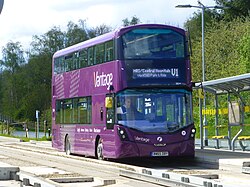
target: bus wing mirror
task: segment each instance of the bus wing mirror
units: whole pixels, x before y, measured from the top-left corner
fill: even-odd
[[[109,86],[109,90],[110,92],[114,91],[114,86],[112,85]]]
[[[113,98],[109,96],[108,95],[105,99],[105,107],[110,109],[111,108],[113,107]]]

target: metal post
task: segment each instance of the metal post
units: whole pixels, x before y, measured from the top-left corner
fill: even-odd
[[[4,4],[4,0],[0,0],[0,15],[2,10]]]
[[[205,7],[199,0],[198,3],[200,5],[202,12],[202,82],[205,82],[206,81],[205,74],[205,34],[204,29],[205,31],[204,18]],[[207,122],[206,113],[204,113],[204,115],[203,124],[205,128],[204,129],[204,142],[205,146],[208,146],[208,133]],[[204,89],[204,101],[203,99],[204,105],[203,103],[204,107],[204,110],[206,110],[206,93]]]
[[[229,121],[229,107],[233,107],[231,105],[231,100],[230,93],[228,93],[228,139],[229,149],[232,150],[231,143],[231,127],[232,127]]]
[[[215,94],[215,135],[218,136],[219,135],[218,122],[218,112],[219,114],[218,107],[218,96],[219,95]],[[220,140],[216,139],[216,147],[219,148],[219,141]]]
[[[46,132],[47,122],[48,121],[44,120],[44,135],[46,138]]]
[[[39,139],[39,118],[37,118],[37,139]]]
[[[9,126],[9,120],[7,120],[7,135],[10,135]]]
[[[199,106],[200,120],[200,147],[202,150],[204,146],[203,145],[203,130],[202,115],[202,100],[199,96]]]
[[[37,128],[37,134],[36,138],[39,139],[39,112],[40,111],[36,110],[36,114],[37,124],[36,124],[37,126],[36,130]]]
[[[205,28],[204,23],[204,12],[205,10],[203,6],[202,11],[202,80],[204,83],[205,79],[205,43],[204,41],[205,39],[204,26]]]

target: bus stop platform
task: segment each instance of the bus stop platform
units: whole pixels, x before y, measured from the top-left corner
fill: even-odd
[[[213,145],[213,140],[210,140],[208,141],[211,142],[210,146],[205,147],[201,148],[200,146],[196,144],[195,154],[195,158],[198,162],[215,168],[220,169],[231,171],[233,170],[240,173],[246,173],[250,174],[250,150],[246,150],[244,151],[239,147],[233,151],[229,149],[226,145],[226,141],[224,146],[220,149],[216,149]]]

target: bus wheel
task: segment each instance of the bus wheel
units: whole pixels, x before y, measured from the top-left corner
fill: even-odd
[[[70,143],[69,138],[70,137],[66,136],[65,143],[65,149],[66,155],[70,155],[71,153],[71,147]]]
[[[103,145],[101,141],[101,139],[99,139],[98,142],[96,149],[96,153],[97,159],[102,160],[103,160]]]

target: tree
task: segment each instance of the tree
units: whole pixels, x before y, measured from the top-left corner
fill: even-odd
[[[249,72],[250,72],[250,29],[250,25],[248,25],[249,28],[246,30],[249,31],[245,33],[242,38],[239,42],[238,52],[239,52],[240,57],[239,62],[246,65],[246,71]]]
[[[225,20],[229,21],[239,17],[241,18],[245,18],[249,16],[250,9],[250,5],[249,0],[215,0],[218,5],[225,7],[222,11],[222,16]]]
[[[76,23],[70,22],[68,24],[68,28],[65,35],[66,45],[66,46],[70,46],[87,40],[94,37],[104,34],[111,31],[111,27],[108,26],[104,24],[101,25],[90,29],[86,27],[85,20],[79,20],[79,24],[74,24]]]
[[[248,49],[250,44],[248,39],[249,33],[249,27],[250,23],[249,20],[236,19],[230,22],[226,21],[214,22],[212,27],[206,32],[205,39],[205,45],[206,51],[205,55],[206,69],[205,73],[206,75],[206,80],[210,80],[227,77],[229,76],[233,76],[245,73],[249,73],[246,67],[249,62],[245,61],[248,57],[249,53]],[[193,54],[191,60],[193,71],[193,81],[201,81],[201,41],[197,40],[192,44],[193,48]],[[245,56],[242,55],[245,54]]]
[[[85,21],[81,20],[79,22],[80,24],[78,25],[70,21],[67,26],[67,31],[65,35],[66,42],[66,46],[70,46],[86,40],[89,39],[89,38],[85,24]]]
[[[126,18],[122,20],[123,24],[123,26],[135,25],[141,23],[140,19],[136,16],[133,16],[130,21],[128,18]]]
[[[53,27],[53,28],[43,35],[39,37],[38,35],[33,36],[33,40],[31,44],[32,48],[31,53],[31,55],[38,55],[44,53],[48,54],[52,57],[53,54],[57,51],[65,47],[65,36],[64,32],[61,31],[60,27]]]
[[[18,92],[18,86],[19,86],[17,77],[15,76],[18,72],[23,64],[25,63],[22,46],[19,42],[14,42],[10,41],[12,42],[7,43],[6,47],[4,47],[2,52],[3,56],[3,61],[2,59],[1,64],[4,68],[4,72],[0,73],[2,74],[1,84],[2,94],[2,106],[4,109],[3,114],[13,118],[15,114],[13,113],[18,107],[19,98],[21,97]]]
[[[25,62],[23,54],[23,50],[21,45],[20,42],[13,42],[11,41],[7,43],[6,47],[3,48],[2,52],[3,56],[3,60],[1,62],[1,66],[5,67],[7,71],[8,69],[13,75],[17,69]]]
[[[34,56],[30,59],[29,64],[27,64],[23,71],[22,77],[26,79],[22,83],[23,87],[23,92],[25,92],[22,97],[21,104],[19,111],[19,120],[23,115],[23,118],[33,120],[35,120],[35,110],[43,111],[49,108],[50,107],[51,99],[51,62],[52,60],[50,56],[44,53],[37,56]]]
[[[109,32],[113,29],[111,27],[104,24],[101,25],[96,27],[91,30],[94,32],[94,36],[98,36]]]
[[[190,35],[193,41],[194,40],[199,40],[201,39],[202,29],[202,14],[199,10],[199,12],[195,12],[193,15],[193,17],[189,18],[184,24],[184,28],[189,31]],[[209,29],[213,24],[215,21],[219,21],[219,15],[217,11],[215,10],[205,9],[204,13],[204,17],[205,31]]]

